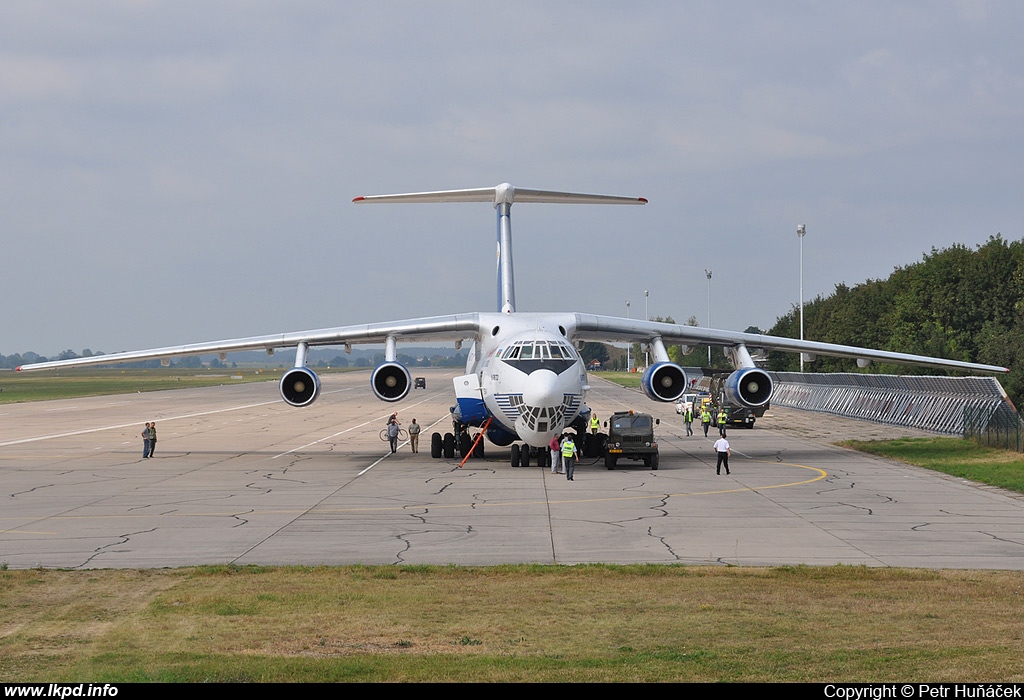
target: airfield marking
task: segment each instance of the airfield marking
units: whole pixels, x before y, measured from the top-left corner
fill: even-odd
[[[530,505],[569,505],[573,504],[657,500],[661,501],[667,498],[704,496],[759,491],[811,484],[827,477],[827,472],[820,468],[792,463],[771,462],[762,460],[752,460],[752,462],[803,469],[818,473],[813,478],[794,482],[705,491],[579,499],[533,500],[520,501],[474,502],[451,504],[422,503],[391,506],[367,506],[323,509],[319,508],[268,510],[250,510],[204,513],[174,513],[107,515],[56,515],[46,517],[42,520],[94,520],[144,518],[207,518],[236,517],[240,515],[250,515],[333,514],[423,510],[470,508],[520,507]],[[31,532],[13,529],[0,530],[0,534],[57,534],[37,531]],[[0,517],[0,521],[16,519]],[[386,456],[377,461],[382,461]]]
[[[94,428],[9,441],[0,443],[0,447],[4,447],[53,439],[77,436],[110,430],[122,429],[138,425],[139,421],[105,426]],[[277,404],[279,400],[275,400],[199,412],[161,418],[162,422],[193,418],[227,412]],[[337,393],[353,390],[350,387],[323,393]],[[67,409],[45,409],[49,410],[69,410]]]

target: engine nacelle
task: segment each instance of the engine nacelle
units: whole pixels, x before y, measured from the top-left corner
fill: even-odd
[[[773,383],[769,375],[762,370],[755,368],[739,369],[728,376],[725,385],[725,396],[728,403],[739,405],[749,408],[755,408],[768,404],[773,392]]]
[[[687,386],[687,381],[684,370],[678,365],[668,362],[652,364],[643,373],[640,384],[643,393],[650,399],[665,402],[673,402],[677,400],[685,393]]]
[[[296,407],[303,407],[312,404],[319,395],[321,386],[319,378],[313,371],[305,367],[296,367],[287,371],[281,378],[279,387],[282,398],[287,403]]]
[[[371,387],[378,398],[384,401],[393,402],[401,400],[409,393],[412,383],[410,374],[405,366],[397,362],[386,362],[376,367],[371,376]]]

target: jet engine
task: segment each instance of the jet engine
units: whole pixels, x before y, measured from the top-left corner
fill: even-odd
[[[747,368],[734,371],[726,380],[725,387],[725,396],[728,403],[739,405],[749,408],[756,408],[767,404],[773,394],[773,383],[769,375],[762,370],[755,368]]]
[[[305,367],[295,367],[285,372],[280,381],[280,393],[285,402],[296,407],[302,407],[310,405],[315,401],[319,394],[321,386],[318,376],[311,370]]]
[[[643,392],[649,399],[665,402],[672,402],[678,400],[687,389],[687,381],[684,370],[678,365],[668,362],[660,362],[652,365],[645,370],[642,376],[640,385]]]
[[[401,400],[409,393],[412,383],[410,373],[404,365],[394,361],[381,364],[374,370],[371,376],[371,387],[378,398],[385,401],[392,402]]]

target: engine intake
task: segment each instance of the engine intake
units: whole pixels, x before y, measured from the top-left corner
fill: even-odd
[[[643,373],[640,384],[643,393],[650,399],[665,402],[672,402],[678,400],[685,392],[687,385],[687,381],[684,370],[678,365],[668,362],[663,362],[652,365]]]
[[[730,403],[752,408],[760,407],[768,403],[773,393],[773,383],[769,375],[762,370],[755,368],[748,368],[735,371],[726,379],[725,390],[726,400]]]
[[[318,376],[311,370],[305,367],[296,367],[287,371],[281,378],[279,387],[282,398],[287,403],[296,407],[302,407],[310,405],[315,401],[319,394],[321,386]]]
[[[392,402],[401,400],[409,393],[411,386],[411,375],[405,366],[396,362],[385,362],[377,367],[371,375],[371,387],[378,398],[385,401]]]

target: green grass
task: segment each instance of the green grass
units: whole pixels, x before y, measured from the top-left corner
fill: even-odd
[[[844,441],[841,445],[869,453],[894,459],[947,474],[1006,489],[1024,493],[1024,454],[982,446],[966,439],[947,437],[930,437],[926,438],[908,438],[880,441]]]
[[[32,569],[0,572],[0,682],[251,681],[551,681],[873,681],[1024,681],[1024,573],[997,571],[949,571],[792,566],[769,568],[593,565],[573,566],[510,565],[476,568],[427,566],[259,567],[218,566],[181,569],[70,571]]]
[[[634,372],[600,372],[595,375],[624,387],[631,388],[635,388],[639,389],[642,373]]]
[[[213,386],[231,383],[271,381],[278,381],[283,370],[277,368],[203,369],[188,369],[171,367],[152,369],[125,369],[83,368],[33,372],[0,372],[0,404],[73,398]],[[318,368],[317,373],[348,371],[341,369],[322,370]]]

